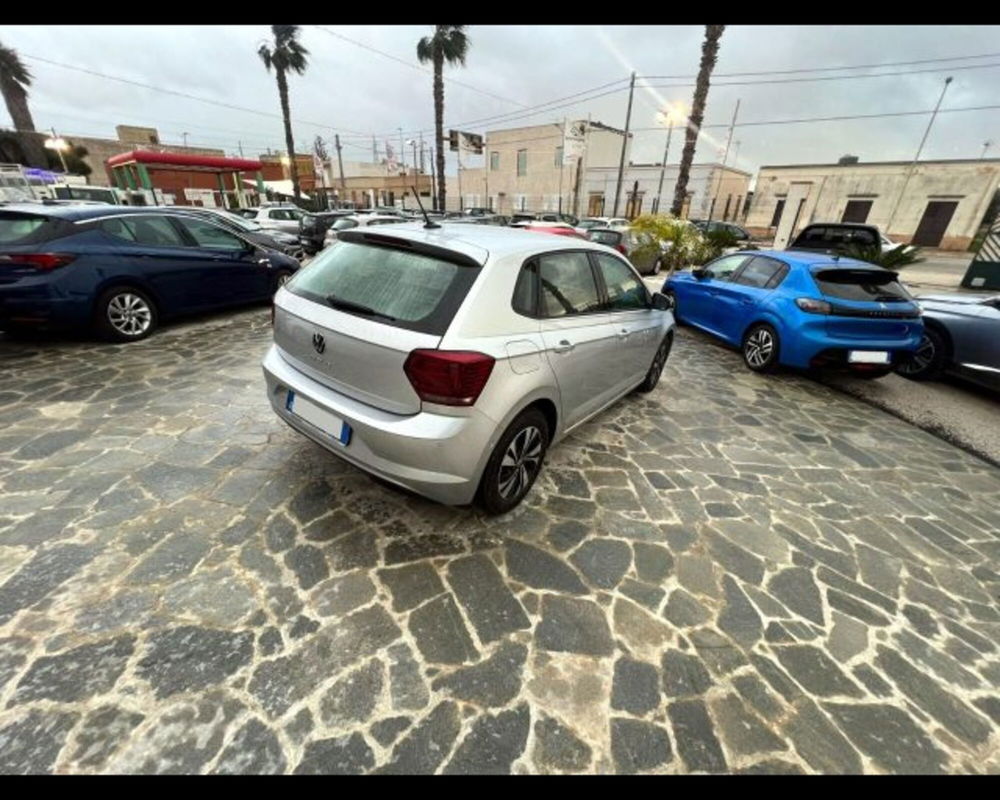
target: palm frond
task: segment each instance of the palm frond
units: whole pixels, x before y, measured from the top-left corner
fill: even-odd
[[[424,37],[417,42],[417,56],[420,63],[428,63],[432,61],[434,56],[434,51],[433,42],[431,37]]]
[[[32,75],[21,59],[16,50],[0,44],[0,73],[8,79],[19,85],[23,88],[30,86],[32,82]]]

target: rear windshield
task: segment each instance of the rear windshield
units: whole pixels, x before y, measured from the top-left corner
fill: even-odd
[[[813,276],[822,294],[826,296],[859,301],[904,302],[911,301],[912,297],[896,279],[896,274],[882,270],[846,269],[817,271]]]
[[[615,246],[622,240],[622,234],[613,231],[593,230],[589,232],[589,240],[607,245]]]
[[[52,231],[58,227],[58,221],[51,218],[24,213],[0,211],[0,244],[26,244],[47,239],[46,234]]]
[[[358,225],[357,221],[349,219],[338,219],[330,226],[335,230],[342,230],[357,227]]]
[[[358,313],[375,321],[433,335],[443,335],[480,270],[474,267],[463,266],[420,253],[386,247],[341,241],[328,248],[285,285],[289,291],[319,303],[332,305],[330,298],[370,309],[375,314]]]
[[[859,245],[863,246],[877,244],[877,239],[874,231],[868,228],[840,227],[808,227],[797,237],[792,247],[798,247],[832,249],[840,249],[850,245]]]

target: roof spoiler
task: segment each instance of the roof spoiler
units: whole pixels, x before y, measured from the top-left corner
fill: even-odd
[[[415,252],[462,266],[478,268],[483,265],[470,256],[450,249],[423,242],[380,233],[371,233],[354,229],[350,229],[337,232],[337,241],[345,241],[353,243]]]

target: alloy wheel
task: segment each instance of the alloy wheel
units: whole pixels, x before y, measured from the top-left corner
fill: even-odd
[[[277,286],[280,287],[284,286],[290,278],[291,276],[288,272],[279,273],[277,280]]]
[[[762,327],[754,331],[747,340],[745,346],[746,361],[752,366],[759,368],[767,364],[771,357],[774,347],[774,340],[772,334],[767,329]]]
[[[511,441],[502,459],[498,473],[498,489],[500,496],[506,499],[516,497],[528,487],[540,466],[543,438],[538,428],[534,426],[526,426]]]
[[[153,315],[150,306],[141,296],[128,292],[124,292],[111,298],[107,307],[107,318],[113,328],[121,334],[128,337],[137,337],[146,332],[152,323]]]
[[[899,366],[898,371],[904,374],[916,374],[922,372],[928,368],[934,360],[936,352],[934,343],[925,333],[917,350]]]

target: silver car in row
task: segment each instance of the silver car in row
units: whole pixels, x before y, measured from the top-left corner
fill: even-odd
[[[461,505],[477,500],[489,513],[502,513],[518,505],[536,479],[548,447],[634,389],[649,391],[656,386],[671,347],[675,325],[668,298],[650,292],[627,260],[603,245],[546,234],[527,237],[520,231],[490,226],[434,226],[406,223],[377,229],[340,230],[337,240],[276,293],[274,313],[274,342],[263,361],[268,397],[276,413],[290,426],[343,459],[383,479],[446,504]]]

